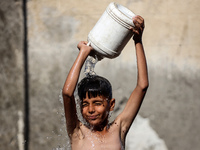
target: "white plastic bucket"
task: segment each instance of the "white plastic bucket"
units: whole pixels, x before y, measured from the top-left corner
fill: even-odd
[[[133,33],[130,29],[130,27],[134,27],[134,25],[132,19],[135,15],[135,14],[128,9],[121,5],[111,2],[101,17],[93,28],[90,32],[88,36],[88,41],[90,44],[94,49],[99,60],[105,57],[110,58],[114,58],[120,55],[121,52],[130,39],[133,35]]]

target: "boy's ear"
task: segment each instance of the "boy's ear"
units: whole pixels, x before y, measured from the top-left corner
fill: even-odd
[[[110,101],[110,111],[113,111],[115,106],[115,99],[113,97]]]

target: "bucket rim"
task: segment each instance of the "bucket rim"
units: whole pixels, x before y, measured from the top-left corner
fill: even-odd
[[[135,15],[135,13],[134,13],[130,10],[122,5],[118,4],[114,2],[110,3],[106,10],[109,15],[115,20],[127,28],[131,27],[129,26],[133,27],[135,26],[132,19]]]

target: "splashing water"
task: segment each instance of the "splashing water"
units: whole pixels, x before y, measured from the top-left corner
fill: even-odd
[[[98,61],[98,59],[96,55],[95,54],[95,58],[91,56],[88,56],[88,57],[85,63],[85,68],[84,72],[86,76],[93,75],[97,74],[94,72],[94,70],[95,66]]]
[[[71,142],[69,137],[67,133],[66,126],[65,113],[64,115],[63,101],[62,90],[60,90],[59,98],[59,102],[62,104],[62,108],[60,108],[57,112],[57,114],[60,118],[61,116],[61,126],[59,131],[56,131],[59,133],[57,133],[53,131],[52,130],[52,135],[48,136],[47,139],[50,140],[57,140],[57,146],[52,149],[53,150],[71,150]],[[78,93],[77,88],[76,88],[74,93],[76,106],[77,113],[76,113],[78,118],[83,124],[87,124],[87,123],[84,119],[81,113],[80,102],[78,95]]]
[[[58,130],[52,131],[50,135],[45,138],[49,141],[48,142],[54,141],[58,141],[56,142],[57,144],[51,149],[54,150],[71,150],[71,146],[68,134],[67,133],[66,126],[65,115],[63,106],[63,103],[62,90],[60,90],[59,98],[58,100],[62,105],[60,105],[59,109],[58,107],[56,113],[60,119],[60,129]]]

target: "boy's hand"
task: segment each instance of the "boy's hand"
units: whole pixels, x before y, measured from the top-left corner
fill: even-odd
[[[131,26],[130,30],[132,30],[134,34],[133,39],[135,42],[138,42],[142,40],[142,36],[145,25],[144,24],[144,20],[141,16],[137,15],[138,16],[133,17],[133,22],[135,26],[133,29]]]
[[[81,50],[85,50],[83,51],[89,52],[88,55],[93,49],[92,47],[87,45],[89,43],[85,41],[80,41],[77,46],[78,49]]]
[[[93,53],[93,48],[92,47],[87,45],[89,43],[85,41],[80,41],[77,46],[77,47],[79,50],[85,52],[83,53],[87,53],[87,55],[92,55]]]

